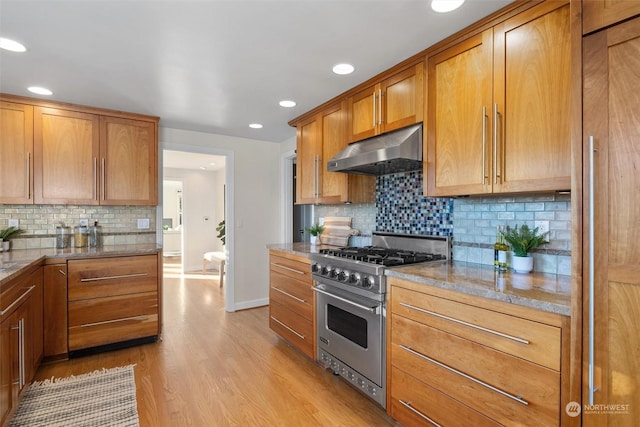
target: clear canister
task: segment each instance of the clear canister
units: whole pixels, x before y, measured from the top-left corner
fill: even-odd
[[[56,226],[56,248],[62,249],[71,247],[71,227],[62,225]]]
[[[88,247],[103,247],[102,234],[102,227],[95,221],[94,225],[89,227],[88,240]]]
[[[84,226],[75,226],[74,229],[74,247],[78,248],[87,247],[88,241],[88,227]]]

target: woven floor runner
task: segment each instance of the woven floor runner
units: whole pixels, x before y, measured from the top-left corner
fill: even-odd
[[[34,427],[41,426],[52,427],[56,426],[73,427],[87,426],[132,427],[139,426],[136,399],[136,392],[133,365],[109,369],[105,369],[77,376],[47,380],[31,384],[24,395],[16,412],[8,427]]]

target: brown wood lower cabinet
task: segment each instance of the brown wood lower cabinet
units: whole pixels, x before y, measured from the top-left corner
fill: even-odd
[[[68,341],[67,336],[68,332],[67,315],[67,264],[65,262],[44,266],[44,347],[44,357],[50,359],[66,357],[68,350]]]
[[[140,255],[134,256],[73,260],[68,261],[68,330],[69,352],[73,351],[159,335],[159,300],[158,259],[157,255]]]
[[[489,425],[549,426],[560,425],[562,393],[561,375],[563,363],[561,348],[564,327],[568,319],[563,316],[447,291],[394,278],[390,278],[390,337],[388,351],[390,362],[390,400],[388,404],[390,414],[404,425],[429,425],[429,420],[442,426]]]
[[[311,289],[312,284],[310,263],[307,258],[283,252],[271,250],[270,258],[270,328],[311,358],[315,360],[315,302],[314,295]]]

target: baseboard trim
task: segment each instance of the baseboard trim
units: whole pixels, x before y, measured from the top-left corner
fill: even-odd
[[[261,298],[263,299],[258,299],[254,300],[239,302],[234,304],[234,311],[254,308],[269,305],[269,299],[267,298]]]

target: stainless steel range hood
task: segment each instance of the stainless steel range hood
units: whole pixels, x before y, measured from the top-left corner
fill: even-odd
[[[327,165],[327,171],[380,176],[393,173],[417,170],[422,168],[423,145],[422,130],[422,124],[417,124],[351,144],[329,161]]]

